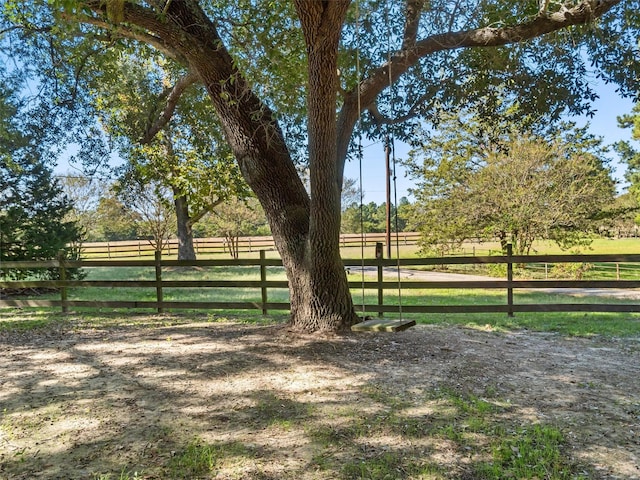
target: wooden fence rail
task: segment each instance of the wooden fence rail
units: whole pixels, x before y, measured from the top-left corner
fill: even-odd
[[[62,259],[40,262],[2,262],[0,270],[16,269],[59,268],[59,280],[43,281],[0,281],[0,293],[4,289],[55,288],[59,293],[59,300],[0,298],[0,307],[59,307],[64,313],[73,307],[151,309],[162,312],[168,309],[243,309],[258,310],[265,314],[271,310],[290,310],[289,302],[269,302],[269,290],[288,288],[287,280],[268,280],[269,268],[282,267],[281,259],[267,258],[263,249],[258,259],[217,259],[190,261],[164,260],[157,253],[154,260],[87,260],[73,261]],[[374,274],[362,281],[349,282],[351,288],[377,291],[377,304],[356,305],[357,310],[376,314],[405,312],[410,313],[456,313],[503,312],[511,316],[516,312],[540,312],[545,311],[568,312],[586,311],[595,312],[640,312],[640,303],[603,303],[515,304],[513,290],[524,289],[533,291],[541,289],[640,289],[640,280],[513,280],[513,265],[548,263],[640,263],[640,254],[626,255],[621,254],[520,256],[509,255],[502,256],[454,257],[403,259],[398,261],[385,259],[345,259],[344,264],[353,271],[367,267]],[[507,303],[491,305],[390,305],[384,303],[384,291],[400,289],[483,289],[504,290],[507,295]],[[447,264],[507,264],[507,278],[485,281],[446,281],[384,280],[384,270]],[[164,301],[164,291],[168,288],[216,288],[260,289],[260,301]],[[253,267],[259,269],[259,280],[167,280],[164,275],[167,269],[178,267],[239,267]],[[69,300],[69,289],[78,289],[97,286],[106,290],[118,287],[155,289],[155,300],[148,301],[88,300]],[[68,278],[68,269],[90,268],[146,267],[154,271],[154,280],[73,280]]]
[[[86,259],[109,258],[125,258],[154,257],[155,251],[154,246],[149,240],[135,240],[104,242],[84,242],[81,247],[81,256]],[[239,237],[238,242],[238,252],[257,252],[261,250],[276,250],[272,236],[253,236],[251,237]],[[194,238],[194,248],[199,255],[206,254],[227,253],[229,250],[227,242],[224,238],[217,237],[209,238]],[[357,234],[341,234],[340,239],[340,246],[345,247],[365,245],[365,247],[374,245],[378,242],[384,242],[386,237],[385,233],[368,233],[363,235]],[[397,235],[397,241],[399,245],[415,245],[420,237],[420,233],[412,232],[402,232]],[[177,255],[178,247],[178,239],[170,239],[161,253],[165,256]],[[392,237],[392,242],[396,243],[396,233]]]

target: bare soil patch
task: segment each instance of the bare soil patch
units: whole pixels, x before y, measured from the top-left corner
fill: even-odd
[[[508,333],[444,326],[418,326],[400,334],[377,333],[330,337],[290,335],[281,326],[238,323],[187,323],[167,315],[151,326],[85,328],[79,319],[36,331],[0,333],[0,479],[67,479],[120,478],[121,472],[138,472],[141,478],[170,478],[170,462],[194,441],[214,445],[224,454],[205,478],[294,479],[355,478],[339,469],[341,456],[370,458],[391,452],[408,455],[441,467],[432,477],[412,477],[398,468],[396,478],[472,478],[473,465],[483,455],[462,451],[442,436],[408,435],[406,430],[366,433],[366,424],[358,424],[359,431],[343,443],[320,442],[321,432],[355,432],[354,425],[340,425],[388,407],[380,397],[402,400],[402,412],[418,426],[437,420],[433,392],[448,390],[507,404],[498,414],[510,425],[552,424],[561,430],[567,443],[563,452],[585,478],[612,479],[640,479],[640,339],[590,338],[564,338],[558,335],[526,332]]]

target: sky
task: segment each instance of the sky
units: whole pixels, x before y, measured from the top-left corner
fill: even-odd
[[[596,136],[603,137],[605,146],[621,140],[630,140],[632,130],[618,128],[617,117],[631,112],[634,103],[628,98],[621,98],[615,91],[615,85],[606,85],[602,84],[597,86],[597,91],[600,97],[592,104],[596,115],[590,119],[583,117],[568,119],[576,122],[578,126],[590,125],[589,131]],[[385,163],[384,143],[380,142],[373,144],[363,143],[363,174],[362,178],[364,203],[374,202],[380,204],[386,202]],[[405,177],[405,172],[399,164],[396,168],[396,193],[398,201],[404,196],[411,200],[408,190],[415,186],[414,180]],[[616,154],[612,151],[611,155],[614,178],[619,182],[618,191],[622,192],[625,185],[624,180],[625,166],[618,163]],[[345,174],[347,178],[359,179],[359,167],[357,161],[351,161],[345,167]],[[409,150],[408,145],[396,142],[396,159],[406,158]],[[391,201],[393,204],[395,195],[392,183]]]
[[[631,112],[634,103],[628,98],[621,98],[615,91],[615,85],[600,85],[596,88],[600,96],[594,103],[595,116],[590,119],[585,117],[573,118],[580,127],[588,123],[592,134],[603,137],[605,145],[612,144],[620,140],[630,140],[631,134],[630,129],[620,129],[617,124],[617,117]],[[363,144],[362,185],[364,203],[374,202],[379,205],[386,201],[385,160],[384,145],[382,141],[372,143],[365,140]],[[397,164],[395,187],[392,182],[391,202],[395,204],[395,197],[399,201],[403,196],[413,200],[408,191],[415,186],[415,181],[406,176],[403,167]],[[619,182],[618,191],[622,192],[625,185],[624,179],[625,167],[617,162],[617,157],[613,151],[611,155],[614,178]],[[358,186],[360,169],[357,161],[349,161],[345,167],[345,177],[355,179]],[[407,158],[409,149],[408,145],[400,142],[395,142],[395,155],[398,162],[402,158]],[[62,161],[55,170],[56,174],[63,175],[72,170],[66,162]]]

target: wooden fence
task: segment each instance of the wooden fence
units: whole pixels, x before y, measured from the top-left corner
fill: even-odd
[[[100,242],[84,242],[81,247],[81,257],[86,259],[113,258],[123,258],[154,257],[155,251],[153,244],[147,240],[132,240],[128,241]],[[197,255],[206,254],[226,253],[229,251],[226,239],[220,237],[194,238],[194,248]],[[239,237],[238,242],[239,252],[257,252],[261,250],[276,250],[272,236],[254,236],[252,237]],[[378,242],[385,242],[386,233],[368,233],[363,235],[357,234],[341,234],[340,243],[342,247],[359,246],[363,245],[365,247],[374,245]],[[397,242],[401,245],[415,245],[420,237],[420,233],[412,232],[400,232],[397,237]],[[178,248],[178,239],[170,239],[162,251],[163,256],[169,256],[177,254]],[[396,243],[396,234],[392,233],[392,242]]]
[[[160,313],[169,309],[256,309],[265,314],[271,310],[289,310],[289,303],[269,301],[269,289],[287,289],[287,280],[268,280],[269,268],[282,267],[281,259],[268,259],[262,250],[258,259],[227,259],[188,261],[163,260],[159,254],[152,260],[92,260],[68,261],[63,258],[44,262],[3,262],[0,269],[21,269],[48,268],[59,269],[59,281],[0,281],[0,292],[4,289],[28,289],[53,288],[60,294],[56,300],[0,298],[0,307],[58,307],[67,313],[71,307],[153,309]],[[629,255],[574,255],[450,257],[391,260],[385,259],[344,259],[345,266],[353,271],[368,267],[372,274],[362,280],[350,282],[351,288],[377,291],[377,303],[368,305],[355,305],[361,311],[382,313],[454,313],[503,312],[511,316],[516,312],[556,311],[571,312],[583,311],[598,312],[640,312],[640,303],[607,303],[604,297],[602,303],[514,304],[514,290],[559,289],[631,289],[640,288],[640,280],[514,280],[513,265],[536,263],[602,263],[640,262],[640,254]],[[389,290],[420,289],[487,289],[506,291],[505,304],[483,305],[390,305],[384,303],[384,291]],[[421,266],[479,264],[506,264],[506,278],[487,281],[468,280],[446,281],[384,280],[385,269],[396,269],[398,265],[402,269]],[[211,288],[224,288],[259,289],[261,301],[245,302],[213,301],[164,301],[164,288]],[[165,269],[179,267],[235,267],[240,266],[256,268],[260,280],[168,280],[162,276]],[[84,267],[147,267],[155,273],[154,280],[70,280],[67,269]],[[105,297],[115,287],[155,289],[155,301],[120,301],[113,299],[89,300],[69,300],[69,290],[100,286],[105,289]]]

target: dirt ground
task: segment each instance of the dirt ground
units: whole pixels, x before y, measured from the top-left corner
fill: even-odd
[[[409,399],[407,410],[419,410],[427,392],[444,388],[482,397],[490,394],[509,404],[508,415],[522,423],[543,423],[558,426],[567,441],[566,455],[583,467],[587,478],[640,479],[640,339],[572,338],[529,332],[508,333],[444,326],[418,326],[401,333],[370,333],[327,338],[291,335],[277,325],[255,325],[231,322],[175,323],[168,316],[164,325],[128,326],[99,329],[82,325],[82,321],[24,333],[0,333],[0,479],[67,479],[120,478],[120,472],[142,472],[140,478],[163,478],[156,465],[166,465],[193,437],[212,444],[239,445],[258,453],[243,462],[227,458],[213,478],[336,478],[331,471],[322,469],[310,435],[311,425],[298,425],[294,418],[303,417],[315,423],[335,421],[346,408],[369,408],[373,397],[362,393],[372,386]],[[464,478],[466,458],[458,452],[433,444],[422,453],[444,466],[452,478]],[[397,447],[416,448],[409,438],[368,438],[366,445],[375,454]]]

